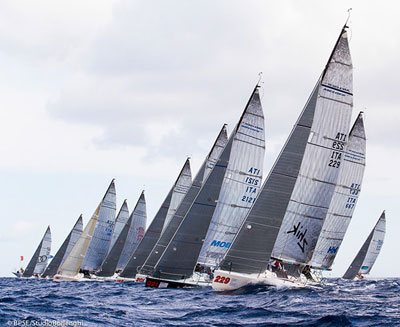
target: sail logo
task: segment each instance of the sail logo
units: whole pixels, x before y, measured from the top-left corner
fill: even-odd
[[[231,242],[228,242],[213,240],[211,244],[211,246],[219,247],[224,248],[229,248],[231,244]]]
[[[47,261],[47,256],[45,255],[41,255],[43,256],[39,256],[37,261],[38,263],[42,263]]]
[[[378,244],[376,250],[376,251],[380,251],[383,244],[383,240],[378,240]]]
[[[336,254],[338,250],[338,247],[330,246],[327,252],[329,254]]]
[[[302,232],[303,226],[300,226],[300,222],[296,225],[298,226],[293,225],[293,229],[289,231],[287,231],[287,234],[293,233],[293,237],[294,235],[298,240],[297,244],[300,248],[303,254],[304,252],[305,246],[309,244],[308,243],[306,239],[307,228],[303,231]]]

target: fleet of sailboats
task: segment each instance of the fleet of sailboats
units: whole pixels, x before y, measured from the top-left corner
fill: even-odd
[[[276,161],[264,182],[262,182],[265,151],[264,115],[260,97],[260,85],[256,85],[237,124],[228,138],[226,124],[222,127],[211,149],[193,180],[188,158],[147,230],[146,199],[143,191],[130,215],[126,199],[116,216],[116,193],[114,179],[84,229],[81,215],[50,263],[51,234],[49,226],[25,270],[14,272],[15,276],[24,278],[35,277],[64,281],[110,280],[144,282],[147,287],[177,287],[212,286],[216,291],[234,290],[249,284],[264,284],[274,286],[302,287],[308,283],[320,282],[316,272],[331,269],[347,230],[360,195],[366,160],[366,141],[363,112],[359,113],[351,129],[350,124],[353,105],[353,67],[349,49],[348,28],[345,23],[328,60]],[[381,249],[385,234],[386,219],[384,211],[377,223],[343,277],[347,279],[361,278],[370,271]]]

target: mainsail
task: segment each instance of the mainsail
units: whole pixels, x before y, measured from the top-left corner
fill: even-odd
[[[114,244],[127,222],[129,218],[129,212],[127,204],[127,200],[124,200],[124,201],[116,218],[115,222],[108,252],[108,254],[111,250]]]
[[[121,277],[130,278],[134,278],[138,271],[138,268],[141,267],[161,235],[167,213],[171,209],[175,212],[180,203],[174,202],[174,206],[171,205],[171,199],[173,194],[178,191],[183,192],[188,190],[192,182],[189,158],[184,162],[185,163],[178,176],[178,177],[151,223],[149,227],[146,231],[144,237],[138,245],[136,249],[132,254],[127,264],[124,269],[120,274]]]
[[[273,251],[272,256],[283,260],[300,264],[306,264],[310,261],[333,195],[343,161],[342,157],[348,138],[353,102],[352,89],[352,64],[348,44],[346,28],[344,28],[341,33],[327,66],[316,88],[318,95],[315,105],[313,121],[300,169]]]
[[[63,263],[73,247],[79,238],[82,232],[83,228],[82,215],[80,215],[74,226],[61,246],[52,260],[49,264],[44,272],[41,277],[44,278],[48,277],[51,278],[56,274],[59,268]]]
[[[117,265],[124,247],[132,221],[134,215],[129,216],[127,202],[125,199],[124,202],[117,217],[116,221],[120,220],[119,221],[119,226],[123,220],[124,224],[119,232],[115,241],[109,250],[107,255],[102,264],[96,273],[97,276],[106,277],[114,276],[113,275],[117,269]],[[128,219],[126,220],[124,219],[128,212]]]
[[[143,238],[145,231],[147,218],[146,209],[146,203],[144,194],[144,190],[140,196],[138,201],[131,215],[132,221],[129,226],[129,230],[124,245],[122,252],[120,256],[118,264],[116,268],[119,270],[123,269],[126,265],[130,258],[130,257],[135,250],[137,246]]]
[[[366,140],[362,113],[360,113],[357,118],[349,134],[348,143],[343,154],[342,167],[329,210],[323,225],[322,230],[317,242],[310,265],[314,268],[330,269],[332,265],[345,234],[353,214],[361,190],[361,186],[365,168]]]
[[[100,205],[100,209],[96,226],[92,238],[81,268],[84,270],[93,271],[99,268],[108,251],[112,234],[116,211],[116,197],[114,180],[112,180],[105,195],[102,200]]]
[[[351,62],[345,26],[342,30],[329,60],[324,70],[268,176],[257,198],[220,266],[221,270],[250,274],[265,272],[280,229],[282,234],[276,245],[275,256],[288,258],[293,256],[301,263],[308,253],[308,246],[315,242],[317,235],[312,239],[308,236],[318,231],[318,226],[311,231],[314,220],[320,226],[329,204],[337,178],[341,160],[332,160],[331,156],[343,151],[351,115],[352,99],[352,81]],[[301,221],[295,223],[293,230],[293,217]],[[333,190],[326,190],[324,186],[328,186]],[[283,224],[284,216],[287,223]]]
[[[224,124],[210,152],[203,163],[195,177],[189,189],[178,208],[175,214],[155,245],[149,255],[142,267],[139,273],[146,274],[151,274],[155,266],[173,237],[175,233],[194,201],[199,192],[204,181],[203,178],[208,178],[209,174],[212,170],[207,168],[210,164],[214,166],[213,162],[215,163],[216,158],[219,158],[222,151],[226,147],[227,139],[226,127]]]
[[[98,218],[99,213],[101,206],[102,201],[96,209],[94,213],[77,241],[66,258],[64,262],[61,266],[55,277],[56,278],[60,276],[71,277],[76,277],[80,270],[83,261],[87,252]]]
[[[217,205],[206,236],[198,261],[209,266],[214,266],[218,264],[230,246],[232,241],[258,194],[261,186],[265,149],[264,117],[260,99],[258,86],[257,84],[248,102],[238,125],[236,133],[234,137],[228,164],[222,185]]]
[[[359,274],[368,274],[372,268],[379,254],[382,247],[385,235],[386,229],[386,223],[385,212],[384,210],[375,226],[371,232],[369,236],[363,245],[355,258],[345,273],[343,277],[345,279],[351,279],[355,278]]]
[[[50,227],[49,225],[44,235],[35,252],[21,277],[30,277],[34,275],[36,276],[42,274],[46,267],[48,259],[51,249],[51,234]]]

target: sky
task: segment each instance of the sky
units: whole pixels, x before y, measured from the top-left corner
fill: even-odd
[[[54,254],[82,212],[85,224],[91,216],[112,178],[116,179],[118,210],[125,198],[132,209],[141,193],[145,189],[149,225],[187,157],[191,156],[192,174],[196,173],[224,122],[232,131],[262,71],[262,103],[266,120],[266,151],[264,175],[269,171],[323,69],[346,18],[348,8],[353,8],[349,22],[350,47],[354,68],[354,100],[353,121],[360,110],[364,111],[367,140],[367,164],[361,193],[353,218],[329,276],[342,276],[378,219],[382,211],[386,210],[387,232],[382,251],[371,273],[371,277],[400,277],[400,263],[397,259],[400,203],[399,176],[398,172],[400,132],[399,95],[400,73],[400,22],[398,15],[400,5],[393,1],[338,1],[334,4],[316,0],[270,1],[263,0],[143,1],[108,0],[66,1],[19,1],[3,0],[0,4],[0,177],[3,182],[1,190],[0,276],[11,276],[11,271],[20,265],[19,258],[23,254],[25,267],[49,224],[52,230]]]

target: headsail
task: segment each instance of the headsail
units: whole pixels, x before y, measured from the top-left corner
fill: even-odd
[[[117,266],[117,270],[120,270],[124,268],[129,260],[130,257],[135,250],[137,246],[143,238],[145,233],[147,217],[145,196],[143,191],[140,196],[138,201],[131,215],[132,217],[132,223],[130,224],[128,234]]]
[[[104,196],[100,204],[100,209],[97,222],[91,241],[81,268],[84,270],[94,271],[98,269],[107,254],[112,234],[116,211],[116,197],[114,180],[112,180],[105,195]]]
[[[257,85],[252,93],[242,117],[239,122],[234,138],[227,168],[222,185],[217,205],[206,236],[198,261],[207,265],[212,266],[217,265],[224,255],[229,247],[232,241],[258,194],[261,186],[265,149],[264,117],[260,99],[258,85]]]
[[[45,269],[47,264],[51,249],[51,234],[50,227],[49,225],[40,243],[21,277],[30,277],[34,275],[41,275]]]
[[[286,245],[292,245],[291,240],[286,239],[286,228],[292,229],[292,217],[287,217],[288,224],[282,225],[285,215],[292,215],[301,219],[310,217],[321,218],[323,214],[318,206],[314,206],[314,202],[319,202],[318,193],[323,199],[326,193],[317,191],[324,189],[325,182],[330,181],[336,183],[340,163],[329,167],[332,152],[340,152],[340,147],[344,144],[343,140],[334,140],[342,134],[346,134],[349,126],[346,122],[350,120],[352,99],[351,90],[351,63],[347,41],[346,26],[341,33],[326,67],[315,87],[267,178],[254,204],[246,218],[220,266],[221,270],[250,274],[265,272],[280,229],[283,236],[277,246],[276,255],[288,257],[299,252],[304,259],[304,254],[297,243],[301,245],[306,236],[300,225],[292,238],[296,240],[293,246],[287,251]],[[298,202],[303,195],[315,198],[302,199]],[[317,172],[318,176],[311,176],[313,171]],[[303,239],[297,239],[301,234]],[[309,249],[304,249],[307,254]],[[328,169],[333,172],[327,173]]]
[[[226,126],[224,124],[210,152],[203,163],[195,177],[193,182],[178,208],[175,214],[147,258],[140,271],[143,274],[151,274],[159,259],[170,242],[190,207],[191,207],[196,197],[197,196],[204,181],[203,179],[207,174],[206,167],[216,159],[214,158],[219,158],[222,151],[226,146],[227,140]]]
[[[120,274],[121,277],[130,278],[134,278],[137,273],[138,268],[141,267],[161,235],[166,216],[170,209],[175,212],[180,203],[175,202],[172,206],[171,201],[173,193],[177,190],[183,192],[188,190],[192,182],[191,177],[190,162],[188,157],[185,163],[178,176],[178,177],[151,223],[149,227],[146,231],[144,237],[138,245],[136,249],[132,254],[126,266]]]
[[[361,190],[361,186],[365,168],[366,140],[362,113],[360,113],[357,118],[349,134],[349,139],[343,154],[342,167],[329,210],[323,225],[310,265],[314,268],[330,269],[346,232],[351,219]]]
[[[386,224],[385,211],[383,211],[377,223],[355,258],[345,273],[343,277],[345,279],[351,279],[355,278],[359,274],[368,274],[372,268],[380,251],[382,247],[385,235],[386,229]]]
[[[73,228],[70,232],[65,240],[48,266],[44,272],[41,277],[44,278],[48,277],[52,278],[57,272],[59,268],[63,263],[73,247],[79,238],[82,232],[83,228],[82,215],[80,215]]]
[[[111,251],[112,248],[119,235],[126,224],[129,218],[129,212],[127,204],[127,200],[125,199],[115,220],[115,222],[108,252]]]
[[[99,212],[101,207],[101,203],[100,203],[77,241],[66,258],[64,262],[57,273],[58,275],[70,277],[74,277],[78,274],[88,249],[98,218]]]

